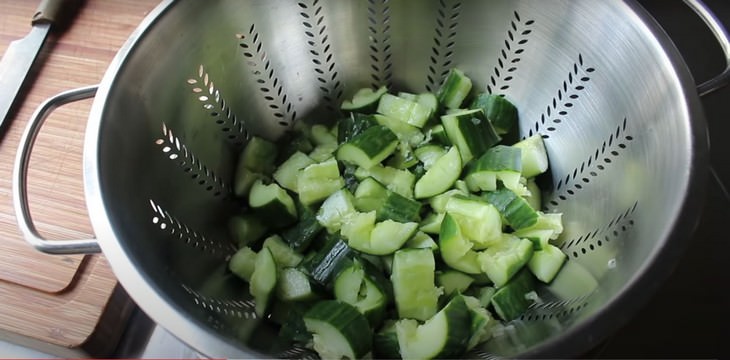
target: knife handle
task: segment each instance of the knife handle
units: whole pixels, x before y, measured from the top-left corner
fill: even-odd
[[[51,24],[55,23],[65,16],[67,11],[69,12],[74,9],[79,2],[78,0],[42,0],[35,12],[31,22],[33,25],[45,23]]]

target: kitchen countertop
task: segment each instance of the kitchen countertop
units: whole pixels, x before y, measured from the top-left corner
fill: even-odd
[[[725,157],[730,153],[730,142],[723,139],[730,129],[730,89],[724,89],[702,99],[709,124],[714,175],[708,185],[708,199],[700,224],[685,256],[665,284],[631,322],[586,356],[592,358],[725,358],[730,356],[724,342],[730,338],[730,299],[723,286],[730,283],[725,257],[730,251],[725,229],[730,217],[730,200],[726,190],[730,182],[730,165]],[[12,125],[0,146],[13,146],[33,110],[44,99],[60,91],[98,82],[115,52],[143,17],[158,2],[153,0],[129,0],[125,1],[88,1],[71,27],[58,38],[50,38],[58,44],[46,50],[44,63],[34,71],[35,80],[23,102],[18,108]],[[707,79],[722,70],[725,65],[718,47],[696,17],[678,0],[640,0],[665,28],[680,49],[698,81]],[[119,356],[144,357],[194,357],[194,353],[147,319],[145,315],[137,310],[115,354]],[[0,14],[0,53],[14,39],[27,33],[29,18],[35,6],[35,1],[0,0],[0,9],[14,9]],[[69,182],[77,175],[77,190],[62,201],[81,208],[79,218],[85,217],[80,180],[80,163],[75,166],[68,165],[64,168],[36,169],[37,174],[71,171]],[[41,357],[47,355],[0,341],[0,356]],[[705,0],[726,24],[730,27],[730,4],[725,0]],[[0,224],[3,234],[13,233],[14,219],[6,210]],[[88,103],[73,112],[74,116],[81,114],[75,131],[83,133],[83,112],[88,110]],[[92,236],[89,224],[82,221],[73,230],[75,234]],[[48,232],[54,229],[53,211],[38,214],[39,218],[48,217]],[[70,142],[62,151],[80,152],[80,143]],[[64,67],[77,65],[84,69],[73,73],[63,72]],[[46,141],[49,148],[60,146],[51,139],[39,138],[39,142]],[[100,18],[108,25],[89,32]],[[0,193],[2,202],[10,201],[10,194]],[[38,202],[55,200],[35,195]],[[70,158],[62,157],[62,162],[68,163]]]

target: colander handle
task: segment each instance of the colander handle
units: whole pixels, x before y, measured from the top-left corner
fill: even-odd
[[[714,14],[701,0],[683,0],[708,26],[718,41],[725,57],[726,67],[722,73],[698,85],[697,89],[700,96],[706,95],[727,85],[730,83],[730,36],[720,20]]]
[[[32,116],[22,136],[15,160],[13,176],[13,204],[19,228],[25,239],[34,247],[41,252],[53,254],[82,254],[97,253],[101,251],[96,239],[60,240],[46,240],[38,232],[33,223],[29,207],[27,193],[27,175],[31,151],[41,127],[49,114],[57,108],[65,104],[92,97],[96,94],[97,86],[95,85],[66,91],[49,98],[38,107]]]

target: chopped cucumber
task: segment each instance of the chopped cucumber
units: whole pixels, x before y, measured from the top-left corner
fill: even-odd
[[[415,198],[419,199],[431,197],[442,193],[449,189],[460,176],[462,165],[460,153],[456,146],[452,146],[446,153],[433,163],[433,164],[419,180],[415,183],[414,194]]]
[[[394,253],[391,278],[397,311],[400,317],[425,321],[432,317],[438,310],[438,299],[443,291],[435,286],[435,260],[431,249],[401,249]]]
[[[401,359],[400,350],[396,328],[395,321],[390,320],[383,325],[380,330],[373,334],[373,357],[376,359]]]
[[[367,320],[355,307],[345,302],[336,300],[323,300],[318,302],[304,314],[304,322],[307,328],[312,334],[313,347],[323,359],[359,359],[366,355],[371,349],[372,343],[371,336],[362,336],[366,334],[371,334],[371,329]]]
[[[285,161],[274,171],[273,176],[277,183],[283,187],[294,192],[298,192],[297,179],[301,174],[301,171],[308,166],[313,164],[316,162],[307,155],[301,152],[297,151]]]
[[[372,266],[367,266],[368,262],[355,259],[350,266],[340,271],[335,280],[334,287],[334,294],[335,298],[355,306],[368,320],[373,327],[378,327],[384,318],[386,307],[389,301],[389,285],[380,272]]]
[[[502,226],[501,215],[495,206],[477,198],[468,198],[458,195],[450,198],[446,204],[445,211],[458,223],[462,233],[468,240],[472,242],[475,249],[484,249],[501,241],[502,235]]]
[[[419,128],[423,127],[431,115],[431,109],[414,100],[410,100],[390,94],[384,94],[380,99],[377,110],[378,113],[389,117],[394,118],[413,126]]]
[[[412,319],[402,319],[395,323],[401,357],[407,359],[455,358],[463,355],[466,350],[470,336],[471,320],[469,309],[462,295],[456,295],[441,310],[422,324]]]
[[[257,253],[248,247],[242,247],[233,255],[229,261],[228,267],[231,272],[243,279],[250,282],[252,274],[254,272]]]
[[[233,240],[238,246],[239,248],[253,244],[264,237],[268,230],[267,226],[257,217],[252,214],[245,213],[247,214],[235,215],[230,218],[228,222],[228,228]]]
[[[310,300],[316,297],[315,293],[307,275],[297,268],[281,268],[279,272],[276,289],[277,298],[286,301],[295,301]]]
[[[362,88],[357,91],[350,100],[343,101],[340,108],[347,111],[366,113],[371,112],[375,109],[381,97],[382,96],[387,93],[387,87],[383,86],[375,90],[371,88]]]
[[[452,68],[449,72],[446,78],[439,89],[436,95],[438,102],[448,109],[459,109],[471,90],[472,86],[472,81],[460,69]]]
[[[518,121],[518,113],[515,106],[503,96],[485,93],[481,93],[474,98],[469,108],[474,109],[481,109],[487,118],[492,124],[498,134],[501,135],[507,134],[510,130],[516,126]]]
[[[340,189],[328,197],[322,204],[317,212],[316,219],[320,225],[325,227],[329,233],[335,233],[339,231],[345,221],[351,216],[357,212],[354,205],[354,196],[346,189]]]
[[[373,116],[359,113],[351,113],[350,115],[341,119],[338,124],[338,137],[337,139],[339,143],[344,143],[348,142],[353,138],[357,136],[370,127],[378,124]]]
[[[484,198],[496,207],[511,227],[516,230],[530,227],[537,223],[538,219],[538,214],[529,204],[526,200],[511,190],[506,188],[502,188],[495,191],[485,193]]]
[[[472,249],[473,245],[463,234],[459,225],[456,221],[450,214],[446,213],[441,224],[439,236],[439,247],[443,261],[452,268],[470,274],[478,274],[482,271],[477,252]]]
[[[355,192],[355,205],[358,210],[363,212],[376,211],[376,217],[377,221],[390,220],[401,222],[411,222],[420,220],[421,203],[403,196],[387,189],[375,179],[368,177],[361,182]]]
[[[474,278],[469,275],[459,271],[451,269],[437,273],[436,278],[436,283],[443,288],[444,294],[448,296],[457,293],[462,293],[469,288],[470,285],[474,282]]]
[[[548,160],[547,153],[542,136],[538,134],[536,134],[514,144],[513,146],[521,149],[522,175],[527,178],[534,177],[547,171],[548,165]]]
[[[318,118],[319,125],[298,121],[275,143],[255,136],[238,156],[232,190],[243,206],[228,222],[229,238],[240,249],[230,257],[227,270],[247,283],[259,316],[280,326],[281,343],[310,347],[322,358],[455,358],[487,341],[500,322],[518,318],[535,298],[534,283],[540,282],[559,299],[578,292],[570,281],[576,267],[559,248],[563,229],[562,214],[541,213],[541,193],[535,178],[549,169],[545,144],[539,134],[514,144],[518,109],[503,96],[481,93],[470,99],[472,81],[456,68],[451,70],[437,93],[388,93],[386,87],[361,89],[341,105],[345,115],[333,123]],[[581,294],[596,287],[593,277],[587,286],[579,288]]]
[[[297,252],[302,253],[308,248],[313,241],[322,231],[323,227],[319,222],[314,212],[307,206],[297,202],[297,206],[299,217],[299,221],[289,228],[281,232],[281,236],[288,245],[290,247]]]
[[[249,205],[256,213],[260,218],[267,219],[268,223],[271,227],[278,228],[290,225],[297,220],[297,210],[293,199],[285,190],[275,183],[265,185],[261,180],[257,180],[253,185],[250,192],[248,201]]]
[[[346,242],[339,237],[330,237],[321,249],[315,253],[312,257],[305,258],[300,266],[311,278],[314,282],[326,288],[331,288],[333,280],[338,273],[352,262],[352,258],[354,253],[353,249],[348,246]]]
[[[533,245],[531,241],[527,239],[521,239],[509,234],[503,234],[503,241],[488,248],[478,254],[478,260],[482,270],[486,273],[490,280],[494,283],[496,287],[501,287],[528,262],[533,253]]]
[[[478,158],[491,147],[499,143],[501,139],[489,121],[485,119],[480,109],[475,110],[461,110],[452,114],[441,116],[441,121],[443,125],[450,142],[458,148],[463,162],[467,163],[474,158]]]
[[[278,235],[273,235],[264,240],[262,247],[269,249],[274,259],[279,267],[295,267],[303,260],[303,256],[295,251]]]
[[[398,144],[398,140],[395,134],[385,126],[379,125],[370,127],[351,139],[350,141],[341,145],[337,151],[336,155],[338,160],[351,163],[364,168],[369,169],[384,160],[394,152]]]
[[[534,278],[530,272],[524,269],[514,276],[509,282],[498,288],[491,298],[491,303],[499,317],[507,322],[518,317],[528,308],[531,302],[525,295],[534,290]]]
[[[328,160],[320,163],[312,164],[303,169],[297,179],[297,186],[299,193],[299,198],[302,203],[306,205],[310,205],[319,202],[323,200],[340,189],[345,185],[344,180],[340,175],[337,161],[333,157]]]
[[[250,278],[250,285],[249,290],[255,301],[255,312],[259,317],[263,317],[269,304],[272,299],[271,296],[276,286],[278,273],[276,263],[272,254],[268,248],[263,248],[256,256],[254,268]]]
[[[545,283],[550,283],[555,277],[567,259],[567,255],[562,252],[559,248],[551,244],[546,244],[539,250],[534,252],[527,265],[529,269],[535,276],[539,280]]]

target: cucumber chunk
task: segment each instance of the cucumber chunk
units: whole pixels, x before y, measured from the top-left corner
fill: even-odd
[[[245,281],[250,282],[253,272],[254,272],[257,253],[248,247],[242,247],[233,255],[229,261],[228,267],[230,271]]]
[[[511,190],[506,188],[502,188],[495,191],[485,193],[484,198],[496,207],[511,227],[516,230],[527,228],[532,226],[538,222],[538,214],[529,204],[526,200]]]
[[[474,278],[469,275],[459,271],[451,269],[443,271],[436,274],[436,283],[443,288],[444,294],[448,296],[457,293],[462,293],[469,288],[470,285],[474,282]]]
[[[355,112],[366,113],[372,112],[376,107],[381,97],[382,96],[387,93],[387,87],[382,86],[375,90],[371,88],[362,88],[355,92],[351,99],[343,101],[340,108],[343,110]]]
[[[567,259],[567,255],[562,252],[559,248],[551,244],[546,244],[539,250],[534,252],[527,265],[529,269],[535,276],[539,280],[545,283],[550,283],[555,277]]]
[[[316,295],[307,275],[297,268],[284,268],[280,269],[276,287],[276,294],[278,299],[286,301],[301,301],[316,298]]]
[[[303,258],[303,256],[295,251],[278,235],[273,235],[264,240],[262,246],[269,249],[274,259],[279,267],[293,267],[299,265]]]
[[[398,140],[395,134],[385,126],[379,125],[377,126],[372,126],[353,138],[348,142],[341,145],[337,151],[336,156],[338,160],[351,163],[366,169],[369,169],[384,160],[394,152],[398,144]]]
[[[268,248],[264,248],[257,253],[253,271],[250,278],[250,285],[249,290],[255,301],[255,312],[259,317],[263,317],[272,299],[271,296],[276,286],[277,280],[277,266],[273,256]]]
[[[499,317],[506,321],[510,321],[520,316],[529,306],[531,302],[525,295],[534,290],[534,278],[530,272],[525,269],[516,274],[509,282],[498,288],[491,298],[491,303]]]
[[[503,234],[503,241],[487,248],[487,249],[478,253],[478,260],[481,268],[498,288],[502,286],[528,262],[533,253],[533,243],[527,239],[521,239],[513,235],[507,234]]]
[[[492,124],[499,135],[507,134],[511,129],[515,127],[518,122],[518,115],[517,108],[503,96],[485,93],[481,93],[474,98],[469,108],[474,109],[481,109],[487,118]]]
[[[431,115],[431,109],[421,104],[414,100],[410,100],[386,93],[381,96],[378,106],[377,112],[383,115],[397,119],[403,122],[416,127],[419,128],[423,127]]]
[[[372,336],[362,336],[371,333],[371,329],[367,320],[355,307],[342,301],[334,300],[323,300],[316,303],[304,315],[304,322],[306,327],[312,334],[313,347],[322,359],[360,359],[370,351],[372,346]]]
[[[344,179],[340,176],[338,164],[334,157],[330,159],[320,163],[312,164],[302,170],[297,180],[297,186],[299,193],[299,200],[305,205],[309,205],[320,202],[346,185]]]
[[[383,321],[385,314],[386,306],[389,300],[388,296],[389,292],[387,280],[384,279],[373,266],[363,266],[369,264],[356,258],[350,266],[340,271],[335,280],[334,287],[334,294],[335,298],[355,306],[362,314],[366,316],[372,327],[377,327]]]
[[[457,358],[465,353],[470,336],[471,320],[469,309],[462,295],[456,295],[437,313],[422,324],[412,319],[402,319],[395,323],[401,357],[407,359]]]
[[[415,198],[420,199],[431,197],[444,192],[449,189],[460,176],[462,167],[461,156],[459,151],[456,146],[452,146],[446,153],[437,160],[415,184],[414,193]]]
[[[463,234],[459,225],[456,221],[450,214],[446,213],[442,221],[439,236],[439,247],[443,261],[452,268],[470,274],[477,274],[482,272],[482,267],[479,261],[477,252],[472,249],[473,245]]]
[[[489,121],[485,119],[481,110],[463,110],[450,114],[441,116],[441,121],[444,127],[446,133],[451,143],[458,147],[463,162],[467,163],[474,158],[478,158],[490,148],[500,142],[501,138],[497,133]]]
[[[343,224],[350,216],[354,215],[357,211],[355,208],[353,195],[346,189],[340,189],[328,197],[322,204],[317,212],[316,219],[320,225],[325,227],[329,233],[335,233],[340,230]]]
[[[426,320],[432,317],[438,311],[438,299],[443,291],[435,286],[435,260],[431,249],[403,249],[396,251],[393,260],[391,278],[397,311],[400,318],[407,318],[421,320]]]
[[[457,195],[450,198],[446,204],[445,210],[456,222],[459,226],[464,237],[474,244],[474,249],[484,249],[501,241],[502,237],[502,222],[500,213],[495,206],[477,198],[467,198],[461,195]]]
[[[536,134],[514,144],[513,146],[521,149],[522,175],[527,178],[534,177],[547,171],[548,167],[548,160],[547,153],[542,136],[538,134]]]
[[[261,180],[257,180],[253,185],[250,192],[248,201],[249,205],[256,213],[259,218],[267,219],[268,224],[276,228],[284,227],[293,224],[297,219],[297,210],[293,199],[285,190],[275,183],[265,185]]]
[[[274,180],[282,187],[294,192],[298,192],[297,179],[300,175],[302,170],[308,166],[313,164],[316,162],[307,155],[298,151],[293,154],[276,169],[273,174]]]
[[[459,109],[471,90],[472,86],[472,81],[460,70],[455,68],[451,68],[446,78],[438,90],[436,95],[438,102],[448,109]]]

